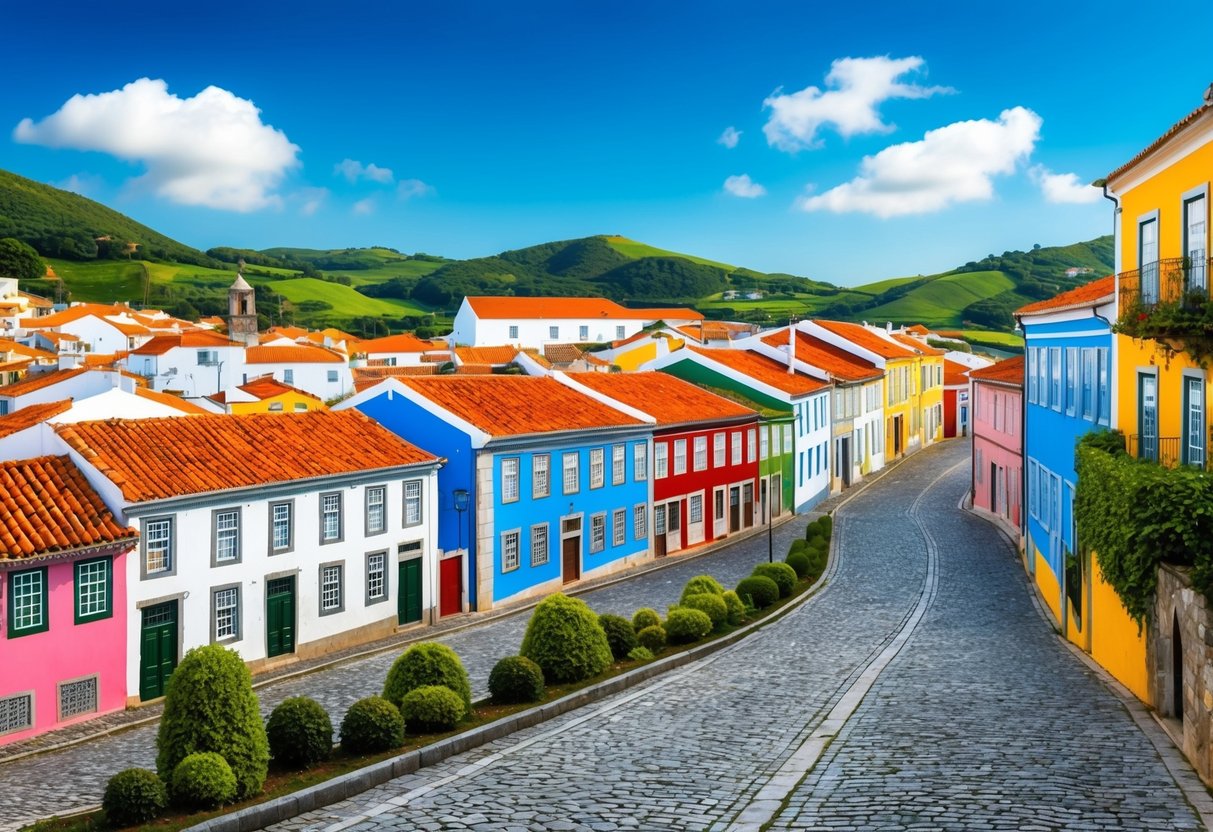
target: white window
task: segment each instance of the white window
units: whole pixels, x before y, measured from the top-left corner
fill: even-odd
[[[419,525],[423,520],[422,501],[422,484],[420,480],[412,480],[404,482],[404,510],[403,514],[405,527]]]
[[[569,494],[579,493],[579,454],[576,452],[568,452],[563,454],[562,460],[563,472],[563,494]]]
[[[519,457],[502,458],[501,467],[501,502],[506,503],[516,502],[519,498]]]
[[[751,463],[755,462],[757,458],[757,432],[755,428],[750,428],[747,432],[747,461]]]
[[[338,382],[338,370],[327,370],[327,381],[330,383],[334,383]]]
[[[689,507],[688,511],[690,523],[700,523],[703,519],[703,494],[693,494],[689,499]]]
[[[331,542],[340,540],[342,536],[341,509],[342,498],[340,493],[329,493],[321,496],[321,512],[322,516],[321,529],[321,542]]]
[[[10,573],[8,582],[10,611],[9,609],[10,636],[20,634],[43,631],[48,628],[47,591],[46,569],[40,568],[21,572]]]
[[[239,587],[226,587],[216,590],[213,594],[214,624],[214,641],[234,640],[239,638]]]
[[[624,545],[626,541],[626,509],[618,509],[613,512],[612,519],[613,534],[612,537],[612,545],[616,547]]]
[[[1068,347],[1065,351],[1064,381],[1065,395],[1065,413],[1069,416],[1076,416],[1079,380],[1081,375],[1079,360],[1079,349],[1074,347]]]
[[[320,567],[320,611],[322,616],[343,610],[343,595],[342,576],[343,568],[341,564],[325,564]]]
[[[386,517],[385,512],[386,486],[368,487],[366,491],[366,534],[377,534],[386,530]]]
[[[759,458],[762,460],[767,460],[769,453],[769,439],[768,434],[770,427],[765,425],[760,428],[759,437],[760,437]]]
[[[621,444],[612,446],[612,485],[620,485],[624,483],[626,478],[625,446]]]
[[[218,364],[218,352],[211,350],[197,350],[197,363],[202,366],[214,366]]]
[[[654,442],[654,475],[655,479],[662,479],[668,476],[668,444],[664,442]]]
[[[726,437],[724,432],[718,432],[713,435],[714,451],[713,465],[717,468],[726,466]]]
[[[604,449],[600,448],[595,448],[590,450],[590,489],[601,488],[604,484]]]
[[[647,443],[642,442],[634,445],[634,481],[644,481],[648,479],[647,462]]]
[[[784,454],[791,454],[793,450],[793,429],[791,424],[785,424],[783,427],[783,435],[782,450]]]
[[[77,562],[75,569],[76,609],[75,613],[77,622],[106,617],[111,613],[109,590],[111,563],[108,557],[96,560]]]
[[[549,539],[549,527],[547,523],[531,526],[531,567],[537,567],[547,564],[550,558]]]
[[[708,466],[707,455],[707,436],[697,436],[693,438],[694,445],[693,470],[698,471],[706,470]]]
[[[144,527],[145,555],[145,572],[149,574],[173,571],[173,522],[170,518],[146,521]]]
[[[595,553],[602,552],[605,547],[605,523],[606,519],[605,514],[596,514],[591,517],[590,544],[590,552]]]
[[[293,538],[292,527],[292,503],[276,503],[271,505],[272,531],[272,550],[276,552],[288,550],[292,547]]]
[[[537,454],[532,457],[532,492],[535,499],[550,496],[550,456],[546,454]]]
[[[293,385],[294,379],[293,369],[285,369],[283,372],[283,379],[284,383],[289,385]]]
[[[519,336],[519,327],[516,325],[510,325],[508,328],[508,335],[509,339],[513,340],[517,340]]]
[[[1049,403],[1052,409],[1059,412],[1062,410],[1062,368],[1061,364],[1062,350],[1058,346],[1049,349],[1050,361],[1050,399]]]
[[[625,339],[625,326],[621,325],[616,325],[616,334],[615,336],[617,340]]]
[[[647,506],[644,504],[636,504],[633,509],[633,534],[635,540],[642,540],[647,538]]]
[[[580,325],[579,328],[579,341],[585,342],[589,340],[589,329],[588,325]]]
[[[554,340],[559,338],[559,326],[549,326],[549,338]]]
[[[223,510],[214,512],[214,526],[213,530],[214,548],[214,558],[217,563],[238,561],[239,557],[239,510]]]
[[[731,463],[733,466],[742,464],[742,433],[739,431],[731,434]]]
[[[686,473],[687,467],[687,444],[685,439],[679,439],[674,441],[674,454],[673,471],[674,475],[680,475]]]
[[[388,592],[386,572],[387,551],[367,553],[366,566],[366,598],[368,604],[387,599]]]
[[[519,545],[520,533],[517,529],[502,534],[501,538],[502,544],[501,554],[502,571],[507,572],[515,570],[519,567]]]

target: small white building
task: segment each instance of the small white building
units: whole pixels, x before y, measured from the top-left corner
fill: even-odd
[[[133,350],[122,360],[122,364],[129,372],[144,377],[153,390],[172,390],[192,398],[200,398],[214,394],[226,387],[241,383],[245,374],[245,348],[243,344],[231,341],[224,335],[206,329],[172,335],[158,335]]]
[[[88,353],[111,354],[133,349],[153,338],[154,332],[127,307],[118,305],[112,306],[99,304],[81,303],[46,316],[20,320],[20,332],[31,334],[38,330],[49,330],[74,336]]]
[[[289,346],[253,346],[245,348],[243,377],[238,379],[237,384],[244,384],[253,379],[268,375],[283,383],[297,388],[318,397],[323,401],[329,401],[353,392],[353,379],[348,360],[345,356],[320,346],[296,344]]]
[[[355,353],[367,361],[368,366],[416,366],[422,363],[424,354],[450,353],[444,345],[421,339],[409,333],[403,333],[359,342],[354,347]]]
[[[294,415],[202,416],[180,419],[86,422],[56,427],[57,439],[112,511],[140,533],[140,551],[127,560],[126,582],[129,607],[127,689],[132,702],[163,696],[165,681],[186,649],[217,642],[233,647],[256,670],[337,650],[431,620],[436,592],[436,478],[442,460],[406,442],[356,411],[318,411]]]
[[[537,297],[465,297],[456,315],[450,340],[453,346],[469,346],[473,347],[507,345],[538,349],[552,343],[605,343],[629,338],[657,321],[663,321],[673,326],[703,320],[703,314],[687,308],[630,309],[604,298]]]
[[[71,369],[59,369],[29,374],[23,379],[0,388],[0,415],[11,413],[32,405],[68,399],[82,400],[116,388],[121,388],[133,393],[137,381],[117,370],[76,367]]]

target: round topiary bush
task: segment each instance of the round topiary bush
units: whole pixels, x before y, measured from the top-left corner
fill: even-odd
[[[781,597],[789,597],[794,591],[798,580],[795,570],[786,563],[776,562],[760,564],[756,566],[752,574],[756,576],[765,576],[771,578],[777,585]]]
[[[189,649],[169,679],[157,741],[157,769],[162,779],[169,780],[182,760],[196,752],[216,752],[225,759],[237,781],[236,799],[243,799],[261,792],[268,770],[269,750],[265,726],[247,667],[237,652],[216,644]]]
[[[511,704],[540,701],[543,697],[545,690],[543,672],[536,663],[522,656],[510,656],[501,659],[494,665],[489,678],[489,689],[494,702],[500,704]]]
[[[699,575],[689,580],[683,589],[679,604],[685,603],[688,596],[699,594],[722,595],[724,591],[723,587],[716,579],[709,575]]]
[[[332,724],[328,714],[319,703],[309,697],[292,697],[284,700],[275,707],[268,720],[266,730],[272,757],[278,765],[293,768],[307,768],[328,758],[332,749]]]
[[[745,616],[745,606],[735,590],[728,590],[723,594],[722,598],[725,602],[727,614],[726,619],[729,624],[735,626],[741,624]]]
[[[341,724],[341,743],[344,750],[356,754],[377,753],[399,747],[405,742],[405,724],[399,710],[393,703],[382,697],[370,696],[355,702],[348,710]]]
[[[833,521],[832,515],[827,514],[817,519],[824,536],[828,538],[832,535]]]
[[[543,600],[532,613],[519,653],[538,664],[548,683],[576,682],[601,674],[611,664],[612,656],[606,635],[598,621],[598,616],[582,601],[557,593]]]
[[[739,582],[736,589],[737,594],[741,599],[749,598],[750,603],[757,609],[764,609],[775,603],[779,597],[779,587],[771,578],[764,576],[750,576]]]
[[[659,614],[656,610],[649,608],[641,608],[635,612],[632,619],[633,627],[636,633],[648,627],[661,625],[661,618]]]
[[[802,552],[806,551],[808,547],[808,542],[804,539],[798,538],[793,540],[789,548],[789,554],[796,552]]]
[[[680,607],[670,611],[666,621],[665,628],[670,643],[677,644],[686,644],[699,640],[712,631],[712,622],[708,615],[699,610],[688,607]]]
[[[804,578],[808,576],[810,572],[810,560],[808,555],[804,550],[790,552],[784,561],[793,568],[798,578]]]
[[[437,685],[429,685],[413,689],[405,695],[400,710],[407,730],[416,733],[428,733],[452,730],[467,712],[462,698],[456,693],[445,686]]]
[[[457,654],[448,646],[434,642],[424,642],[412,645],[393,664],[385,680],[382,697],[400,708],[405,695],[416,688],[431,685],[445,686],[460,696],[464,703],[466,713],[471,707],[471,688],[467,674]]]
[[[167,791],[164,783],[155,772],[141,768],[129,768],[114,775],[108,781],[104,792],[102,804],[107,824],[114,829],[145,823],[154,819],[164,811],[168,802]]]
[[[187,756],[176,766],[171,777],[170,790],[174,803],[184,808],[201,810],[212,809],[230,802],[235,798],[237,790],[237,780],[227,761],[219,754],[212,752],[198,752]]]
[[[719,629],[727,623],[728,611],[727,606],[724,600],[722,591],[722,595],[708,594],[694,594],[684,597],[681,607],[700,611],[708,616],[713,629]],[[669,629],[667,625],[667,633]]]
[[[639,631],[637,638],[639,645],[656,654],[665,648],[667,641],[667,635],[666,631],[662,625],[661,624],[651,625]]]
[[[610,614],[599,615],[599,623],[605,633],[612,655],[616,661],[620,661],[627,657],[628,653],[637,645],[636,633],[631,622],[621,616]]]
[[[652,660],[654,656],[653,652],[647,648],[642,646],[637,646],[630,651],[628,655],[629,659],[640,662]]]

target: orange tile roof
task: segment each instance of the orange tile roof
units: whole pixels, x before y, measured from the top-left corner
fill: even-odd
[[[574,344],[548,344],[544,346],[542,358],[550,364],[569,364],[583,359],[585,353]]]
[[[291,326],[275,326],[270,328],[267,332],[261,334],[263,337],[268,336],[273,336],[284,337],[293,341],[308,334],[308,330],[304,328]]]
[[[947,351],[933,347],[911,336],[901,333],[891,333],[892,337],[897,341],[902,344],[925,355],[944,355]]]
[[[25,356],[17,356],[10,360],[6,360],[0,359],[0,371],[15,371],[27,368],[33,361],[33,359]]]
[[[23,291],[19,290],[18,294],[29,302],[29,306],[33,308],[52,308],[54,304],[49,299]]]
[[[226,322],[221,316],[207,316],[199,319],[199,323],[208,324],[218,327],[226,327]]]
[[[712,349],[690,346],[688,349],[755,380],[766,384],[792,396],[798,396],[816,392],[827,387],[827,384],[800,373],[787,373],[787,363],[779,362],[752,351],[726,348]]]
[[[812,322],[831,332],[844,338],[857,346],[861,347],[886,359],[914,358],[917,354],[908,349],[893,342],[861,325],[852,323],[827,320],[815,320]]]
[[[86,367],[91,368],[107,367],[115,364],[129,355],[129,351],[120,351],[108,354],[96,353],[89,353],[84,356],[84,363]]]
[[[691,309],[630,309],[604,298],[562,297],[513,297],[467,296],[466,300],[479,319],[590,319],[594,318],[632,320],[656,320],[670,318],[678,320],[698,320],[703,318],[702,314]]]
[[[655,334],[645,330],[641,330],[636,333],[626,338],[617,340],[610,342],[612,348],[617,348],[652,336]]]
[[[40,337],[57,344],[62,341],[75,342],[82,340],[77,336],[70,333],[65,333],[47,330],[49,331],[38,331],[37,334]]]
[[[304,337],[309,341],[316,343],[322,344],[326,338],[330,339],[333,343],[344,342],[348,345],[352,345],[358,343],[358,339],[354,336],[331,327],[318,331],[310,331]]]
[[[353,368],[352,373],[356,392],[360,392],[379,383],[389,377],[434,375],[439,366],[435,364],[405,365],[404,366]]]
[[[35,318],[23,319],[19,324],[24,327],[42,328],[59,326],[91,316],[102,318],[130,313],[130,309],[125,306],[88,303],[80,303],[48,315]]]
[[[916,324],[906,328],[907,332],[922,336],[926,336],[930,334],[930,331],[924,326],[920,324]]]
[[[313,394],[274,379],[272,375],[264,375],[237,387],[260,401],[293,392],[319,402],[322,400]],[[219,403],[227,403],[225,390],[207,397]]]
[[[864,381],[883,377],[883,371],[872,363],[850,353],[845,350],[806,333],[796,330],[796,358],[827,373],[837,381],[850,382]],[[765,344],[779,348],[787,346],[788,341],[787,328],[762,337]]]
[[[78,367],[73,369],[63,370],[54,370],[46,372],[34,373],[15,383],[0,388],[0,396],[17,396],[31,393],[79,376],[88,371],[87,367]]]
[[[210,415],[212,411],[207,410],[174,394],[156,391],[143,387],[136,387],[134,392],[138,396],[176,409],[187,415]]]
[[[519,352],[518,347],[508,346],[489,346],[485,347],[457,347],[454,352],[461,362],[468,364],[503,365],[512,362]]]
[[[491,376],[455,376],[400,377],[396,380],[451,413],[492,436],[508,436],[635,426],[643,423],[613,408],[547,377],[497,375]]]
[[[420,339],[409,333],[404,333],[358,342],[357,351],[364,354],[387,353],[404,353],[423,352],[440,348],[432,342]]]
[[[968,375],[970,368],[965,365],[944,358],[944,386],[964,385],[968,383]]]
[[[1023,355],[1018,355],[1001,361],[987,367],[970,371],[969,376],[973,381],[986,381],[1013,384],[1017,386],[1023,386],[1025,371]]]
[[[355,410],[337,412],[319,410],[293,414],[260,414],[241,416],[210,414],[196,417],[84,422],[56,427],[62,439],[120,488],[126,500],[137,502],[434,462],[438,458],[408,443]]]
[[[675,425],[756,417],[756,411],[707,391],[689,382],[661,372],[641,372],[637,373],[586,373],[576,375],[574,381],[612,399],[654,417],[659,425]]]
[[[1172,138],[1195,121],[1205,112],[1213,109],[1213,105],[1207,101],[1171,127],[1158,138],[1127,162],[1110,173],[1106,178],[1110,180],[1129,170],[1163,146]]]
[[[494,370],[494,365],[469,363],[460,365],[455,370],[455,374],[466,375],[492,375]]]
[[[0,560],[21,560],[123,541],[134,542],[138,535],[137,530],[119,524],[110,511],[67,456],[45,456],[0,463]]]
[[[1057,295],[1050,299],[1035,302],[1019,308],[1014,314],[1019,315],[1046,312],[1057,312],[1086,307],[1092,307],[1114,300],[1115,276],[1108,275]]]
[[[291,346],[251,346],[245,350],[246,364],[279,364],[302,363],[345,363],[346,359],[342,355],[323,347],[303,344]]]
[[[0,417],[0,438],[19,432],[47,420],[68,410],[72,404],[71,398],[57,401],[30,405],[18,409],[10,413]]]
[[[186,348],[233,347],[242,345],[228,339],[225,335],[208,330],[196,330],[174,334],[156,335],[142,345],[130,351],[131,355],[163,355],[172,349],[180,347]]]

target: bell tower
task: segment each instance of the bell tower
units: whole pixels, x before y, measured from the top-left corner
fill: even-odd
[[[228,292],[229,309],[227,322],[228,328],[228,336],[231,340],[241,342],[249,346],[257,345],[259,338],[255,300],[255,289],[244,280],[242,273],[245,261],[240,260],[238,275]]]

